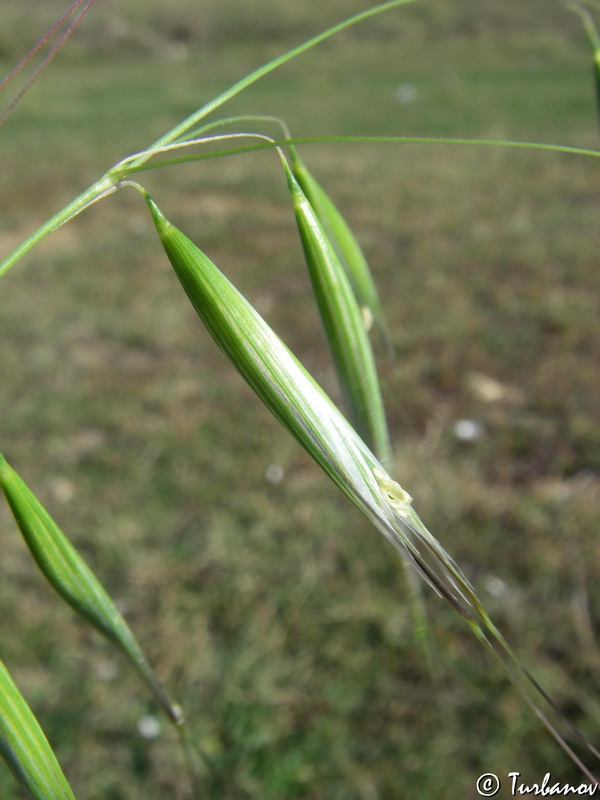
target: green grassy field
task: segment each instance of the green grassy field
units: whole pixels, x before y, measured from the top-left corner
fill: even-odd
[[[439,672],[433,679],[413,637],[399,557],[344,499],[255,398],[204,331],[171,272],[140,197],[127,189],[91,209],[47,239],[2,279],[0,294],[0,448],[59,521],[115,597],[164,680],[186,709],[195,735],[217,767],[207,779],[207,798],[266,800],[456,800],[477,797],[475,782],[480,773],[518,771],[533,782],[550,770],[558,781],[580,783],[581,777],[454,613],[426,591]],[[398,352],[395,364],[377,350],[394,442],[395,475],[411,493],[423,519],[467,573],[502,631],[570,719],[598,743],[599,498],[600,482],[597,162],[563,154],[454,145],[307,145],[302,155],[350,220],[372,263]],[[265,79],[224,109],[225,113],[281,114],[297,136],[347,134],[495,137],[597,148],[599,137],[588,45],[577,17],[549,0],[527,2],[441,0],[410,5],[346,32]],[[2,204],[0,250],[2,256],[121,157],[147,145],[186,114],[259,64],[362,6],[356,2],[205,2],[181,1],[171,15],[157,0],[95,6],[74,38],[0,131]],[[165,724],[159,738],[148,742],[137,733],[139,719],[157,712],[125,663],[51,594],[36,570],[5,507],[1,506],[0,654],[41,721],[79,799],[138,800],[188,797],[177,743]],[[171,220],[190,235],[249,298],[327,390],[339,399],[310,290],[283,174],[272,152],[150,172],[142,179]],[[21,2],[0,7],[0,69],[5,72],[63,8],[64,2]],[[454,425],[464,419],[477,421],[482,435],[472,442],[457,439]],[[21,797],[8,770],[0,769],[0,798]]]

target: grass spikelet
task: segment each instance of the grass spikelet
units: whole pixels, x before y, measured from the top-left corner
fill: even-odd
[[[384,464],[391,465],[391,456],[388,431],[378,378],[371,347],[359,308],[344,269],[319,219],[295,177],[284,160],[285,168],[299,231],[317,303],[340,383],[355,429]]]
[[[383,464],[389,468],[392,463],[389,433],[372,349],[367,333],[369,326],[364,324],[366,315],[371,315],[371,308],[376,313],[382,332],[385,327],[377,293],[369,269],[358,244],[340,214],[299,160],[296,151],[292,147],[294,174],[284,162],[298,226],[315,295],[338,375],[355,428]],[[404,559],[405,573],[414,634],[428,661],[432,675],[435,669],[428,623],[419,580],[410,564]],[[362,288],[358,292],[350,287],[347,274],[327,234],[337,230],[337,240],[346,243],[346,247],[338,247],[346,256],[346,261],[355,265],[355,282]],[[360,310],[357,300],[358,296],[364,298],[366,304]],[[315,210],[314,200],[325,210],[320,214]],[[305,186],[309,187],[311,202],[305,191]],[[298,178],[298,173],[305,179],[303,184]]]
[[[0,753],[18,782],[33,800],[76,800],[52,749],[37,720],[10,675],[4,664],[0,660]]]
[[[0,453],[0,484],[20,530],[31,553],[41,571],[50,584],[77,613],[121,649],[132,663],[170,719],[177,725],[183,724],[183,716],[180,708],[170,700],[162,685],[151,668],[142,650],[129,627],[96,577],[55,522],[22,479]]]
[[[412,507],[410,497],[387,473],[381,463],[321,388],[258,313],[201,250],[167,219],[143,189],[164,249],[187,295],[215,341],[266,406],[346,495],[391,542],[410,559],[424,578],[466,618],[472,618],[474,609],[472,588],[451,559],[427,530]]]
[[[597,751],[565,718],[549,697],[519,661],[502,635],[491,621],[475,591],[460,569],[420,519],[407,492],[389,476],[379,461],[329,398],[257,312],[199,248],[167,220],[146,191],[138,187],[145,195],[164,249],[184,290],[215,341],[266,406],[323,469],[330,478],[388,540],[404,555],[430,586],[460,614],[485,648],[498,663],[554,738],[591,781],[596,780],[551,721],[541,711],[534,697],[542,697],[561,721],[596,755]]]
[[[290,147],[291,164],[294,175],[322,224],[329,234],[347,272],[361,309],[365,326],[368,331],[374,321],[390,358],[394,358],[393,346],[378,293],[368,263],[356,238],[339,210],[302,161],[295,147]]]

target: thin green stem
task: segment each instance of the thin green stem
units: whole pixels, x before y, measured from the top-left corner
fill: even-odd
[[[150,147],[132,157],[137,167],[149,159],[155,151],[178,140],[203,118],[267,74],[337,33],[370,17],[416,0],[390,0],[353,16],[333,26],[278,57],[266,63],[239,81],[196,111],[164,135]],[[0,263],[0,277],[44,237],[91,205],[114,191],[117,184],[127,173],[120,172],[121,162],[38,229]]]
[[[580,4],[596,10],[600,10],[600,4],[599,0],[579,0]],[[566,5],[567,5],[571,4],[567,2]]]
[[[406,559],[402,559],[409,601],[409,608],[412,619],[413,633],[414,640],[420,648],[433,681],[439,680],[439,663],[432,640],[430,627],[422,589],[424,584],[410,562]]]
[[[207,153],[188,155],[182,158],[165,159],[148,164],[147,160],[158,153],[165,152],[201,143],[214,142],[219,138],[261,135],[249,133],[227,134],[222,137],[207,137],[196,140],[184,140],[166,145],[156,146],[128,157],[116,165],[104,176],[38,229],[0,263],[0,277],[43,238],[101,199],[116,191],[120,182],[130,174],[167,166],[258,151],[272,147],[291,147],[297,144],[332,143],[359,144],[363,143],[382,144],[421,144],[491,146],[538,150],[600,158],[600,151],[568,146],[542,143],[459,138],[427,137],[333,136],[288,138],[280,140],[269,140],[256,144]]]
[[[289,127],[283,118],[273,115],[238,115],[218,120],[201,127],[193,130],[177,141],[192,141],[192,139],[200,139],[202,134],[217,127],[221,127],[225,125],[248,121],[257,122],[267,122],[277,125],[283,132],[285,140],[289,142],[293,140]],[[288,144],[289,153],[292,163],[298,163],[300,160],[296,149],[293,144]]]
[[[576,147],[541,143],[479,139],[424,137],[336,136],[314,136],[277,140],[207,153],[195,154],[180,158],[169,159],[148,163],[138,163],[134,156],[126,160],[132,163],[122,170],[123,176],[161,167],[254,152],[273,147],[289,147],[299,144],[313,144],[317,143],[334,144],[424,144],[511,147],[509,148],[539,150],[600,158],[600,151]],[[241,133],[226,135],[231,138],[259,134]],[[196,144],[215,139],[210,138],[187,142],[187,144]],[[173,148],[169,145],[158,152]],[[145,151],[151,157],[152,151]],[[125,163],[121,162],[120,167]]]
[[[30,236],[0,263],[0,277],[12,266],[47,235],[60,227],[93,204],[116,191],[115,182],[106,174],[105,176],[91,186],[60,211],[52,217]]]
[[[520,665],[514,654],[502,636],[492,624],[486,625],[494,638],[500,645],[509,659],[509,662],[498,652],[480,625],[472,621],[468,621],[471,628],[476,637],[488,652],[501,666],[525,702],[564,751],[590,781],[594,785],[599,785],[598,779],[592,774],[530,695],[522,681],[519,677],[518,672],[522,673],[532,685],[550,705],[562,721],[567,723],[568,727],[596,754],[595,750],[574,727],[568,721],[528,671]],[[511,661],[517,671],[511,665]]]
[[[249,131],[245,132],[236,132],[196,138],[188,138],[157,148],[153,148],[127,157],[112,168],[109,173],[113,180],[120,181],[132,173],[144,170],[136,165],[140,157],[149,158],[159,154],[171,152],[202,144],[212,144],[216,142],[245,137],[265,139],[269,147],[275,142],[271,137],[255,132]],[[174,159],[174,163],[179,163],[181,159]],[[227,153],[227,150],[218,152]],[[189,160],[195,160],[192,156]],[[187,158],[182,160],[187,161]]]
[[[573,2],[569,1],[565,2],[565,6],[580,16],[592,47],[595,52],[600,52],[600,37],[590,13],[578,2]]]
[[[184,722],[177,727],[177,731],[180,743],[184,756],[192,790],[194,800],[202,800],[206,797],[204,776],[207,770],[214,776],[218,776],[218,771],[216,766],[202,748],[197,745],[193,738],[187,722],[183,721]]]
[[[171,143],[180,138],[201,120],[261,78],[294,58],[302,54],[328,38],[352,25],[393,8],[407,4],[416,0],[389,0],[389,1],[357,14],[333,26],[265,64],[241,79],[215,98],[211,100],[184,120],[155,142],[148,150],[162,147]],[[140,163],[149,156],[143,154]]]
[[[222,118],[195,129],[178,138],[174,143],[185,142],[200,138],[205,133],[216,128],[231,124],[236,124],[240,122],[268,122],[278,125],[284,132],[285,138],[292,139],[288,126],[282,118],[272,115],[247,115],[240,115]]]

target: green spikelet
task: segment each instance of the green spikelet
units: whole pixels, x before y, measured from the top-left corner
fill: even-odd
[[[37,720],[10,675],[4,664],[0,661],[0,752],[18,782],[33,800],[75,800],[73,793],[51,748]]]
[[[293,173],[324,227],[329,234],[347,272],[362,312],[365,328],[369,330],[373,321],[377,327],[383,343],[390,357],[394,359],[394,350],[384,313],[372,274],[361,247],[349,226],[336,206],[301,160],[295,148],[290,148],[291,161]]]
[[[41,571],[52,586],[76,612],[121,649],[147,684],[160,704],[172,721],[178,724],[182,721],[181,709],[171,702],[127,624],[98,580],[55,522],[22,479],[0,453],[0,484],[26,543]]]
[[[340,261],[319,219],[295,177],[284,162],[298,227],[315,295],[339,380],[355,429],[384,464],[391,465],[389,438],[377,372],[370,343],[356,299]]]

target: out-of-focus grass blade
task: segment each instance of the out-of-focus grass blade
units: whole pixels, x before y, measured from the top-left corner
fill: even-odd
[[[317,303],[340,383],[355,429],[384,464],[391,466],[391,456],[388,431],[380,388],[372,350],[356,299],[341,263],[319,219],[298,182],[284,161],[298,227]]]
[[[381,464],[324,392],[262,318],[199,248],[167,220],[143,189],[164,249],[187,295],[215,341],[267,407],[307,451],[339,488],[413,565],[421,575],[466,621],[488,652],[495,658],[552,735],[592,782],[596,780],[551,722],[542,713],[533,696],[540,694],[562,721],[566,722],[560,711],[518,660],[502,635],[492,623],[475,591],[460,569],[426,527],[412,506],[410,495],[386,473]],[[592,752],[597,752],[573,726],[569,726]]]
[[[0,752],[19,783],[33,800],[75,800],[73,793],[51,748],[37,720],[10,675],[4,664],[0,660]]]
[[[53,59],[61,48],[70,37],[96,0],[87,0],[86,5],[69,25],[66,31],[62,33],[58,40],[52,47],[49,52],[35,69],[21,89],[0,115],[0,124],[1,126],[43,71]],[[85,0],[75,0],[68,10],[50,29],[6,77],[2,82],[0,88],[5,87],[30,59],[54,34],[68,18]]]
[[[181,709],[172,703],[162,685],[150,666],[142,650],[125,621],[98,580],[55,522],[22,479],[0,453],[0,484],[22,534],[38,566],[51,585],[75,611],[120,648],[132,663],[150,689],[161,706],[174,723],[181,724],[183,720]]]
[[[299,157],[296,147],[289,148],[293,173],[321,222],[329,234],[346,269],[361,309],[365,326],[368,331],[374,320],[389,356],[394,357],[393,346],[376,286],[370,269],[360,245],[341,213]]]
[[[565,5],[579,15],[581,18],[593,51],[593,77],[596,93],[597,109],[600,121],[600,36],[591,15],[588,10],[580,5],[579,3],[568,0]]]
[[[594,52],[594,75],[596,90],[597,106],[599,118],[600,120],[600,48]]]

